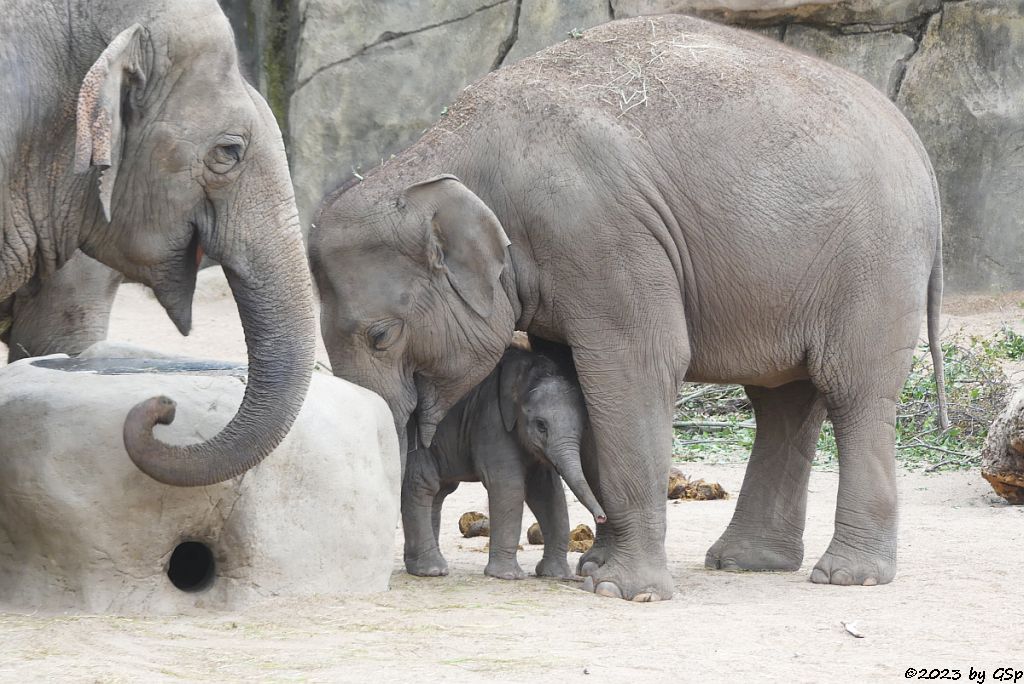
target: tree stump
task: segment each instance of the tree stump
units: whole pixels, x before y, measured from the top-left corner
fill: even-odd
[[[982,459],[981,469],[982,475],[989,482],[996,493],[1012,504],[1024,504],[1024,388],[1013,396],[1007,406],[992,423],[981,455]]]

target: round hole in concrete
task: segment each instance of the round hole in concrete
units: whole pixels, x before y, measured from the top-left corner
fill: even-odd
[[[212,552],[208,546],[199,541],[186,541],[179,544],[174,550],[171,555],[167,570],[167,576],[175,587],[186,592],[197,592],[207,588],[211,585],[215,576],[215,561]]]

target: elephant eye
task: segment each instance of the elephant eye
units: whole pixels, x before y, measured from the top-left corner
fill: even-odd
[[[548,427],[545,421],[541,419],[537,419],[535,423],[535,427],[540,434],[544,434],[546,435],[548,431]]]
[[[401,320],[395,319],[382,321],[375,324],[368,328],[367,333],[371,346],[378,351],[385,351],[390,347],[399,339],[404,328],[404,324]]]
[[[226,173],[236,166],[241,159],[244,151],[242,138],[236,136],[228,136],[216,144],[210,151],[206,160],[206,166],[215,173],[222,174]]]

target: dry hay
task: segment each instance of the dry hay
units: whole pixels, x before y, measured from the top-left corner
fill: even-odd
[[[702,479],[692,480],[678,468],[674,467],[670,470],[667,492],[667,499],[704,501],[709,500],[728,499],[729,495],[719,483],[708,483]]]
[[[468,538],[482,536],[489,537],[489,519],[485,514],[473,511],[464,513],[459,520],[459,529],[464,538]]]

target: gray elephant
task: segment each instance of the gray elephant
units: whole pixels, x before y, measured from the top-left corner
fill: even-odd
[[[566,558],[570,522],[559,474],[600,523],[606,517],[584,477],[580,459],[580,446],[586,424],[586,412],[579,386],[567,371],[545,356],[518,349],[508,349],[495,369],[441,420],[431,445],[411,452],[403,478],[402,514],[405,537],[404,560],[408,573],[423,576],[448,575],[448,566],[438,547],[441,509],[445,498],[462,482],[482,482],[487,489],[490,515],[490,549],[485,574],[502,579],[520,579],[526,576],[517,561],[524,501],[535,515],[547,542],[543,557],[535,569],[538,576],[572,577]]]
[[[47,280],[31,280],[10,298],[10,323],[6,331],[0,333],[0,341],[8,345],[8,364],[26,357],[60,353],[76,355],[107,336],[112,305],[122,278],[119,273],[90,258],[82,252],[78,252]]]
[[[583,451],[585,473],[608,517],[581,563],[585,589],[638,601],[666,599],[674,592],[664,547],[666,496],[675,397],[684,380],[745,385],[759,428],[733,520],[707,555],[709,568],[792,571],[801,565],[808,477],[821,424],[828,414],[834,425],[841,467],[834,537],[810,576],[815,583],[871,585],[889,582],[896,572],[897,517],[894,448],[895,401],[909,369],[924,311],[941,392],[942,370],[937,335],[942,276],[939,201],[930,161],[916,134],[894,105],[868,83],[838,68],[756,35],[679,15],[612,21],[491,74],[469,88],[416,144],[355,184],[325,198],[311,234],[311,259],[322,298],[322,329],[335,373],[372,389],[388,400],[401,435],[410,421],[428,445],[443,414],[493,368],[515,327],[572,355],[586,402],[594,443]]]
[[[30,282],[45,283],[78,249],[131,279],[150,286],[182,334],[189,331],[197,265],[201,253],[208,253],[223,265],[242,319],[248,348],[250,374],[244,398],[233,420],[211,440],[185,446],[166,445],[152,436],[153,425],[173,421],[174,403],[164,396],[144,401],[129,413],[124,430],[126,452],[143,471],[164,483],[201,486],[237,476],[264,458],[288,432],[304,399],[313,367],[314,331],[311,285],[280,131],[267,104],[240,75],[231,28],[215,0],[9,0],[0,17],[0,209],[0,303]]]

